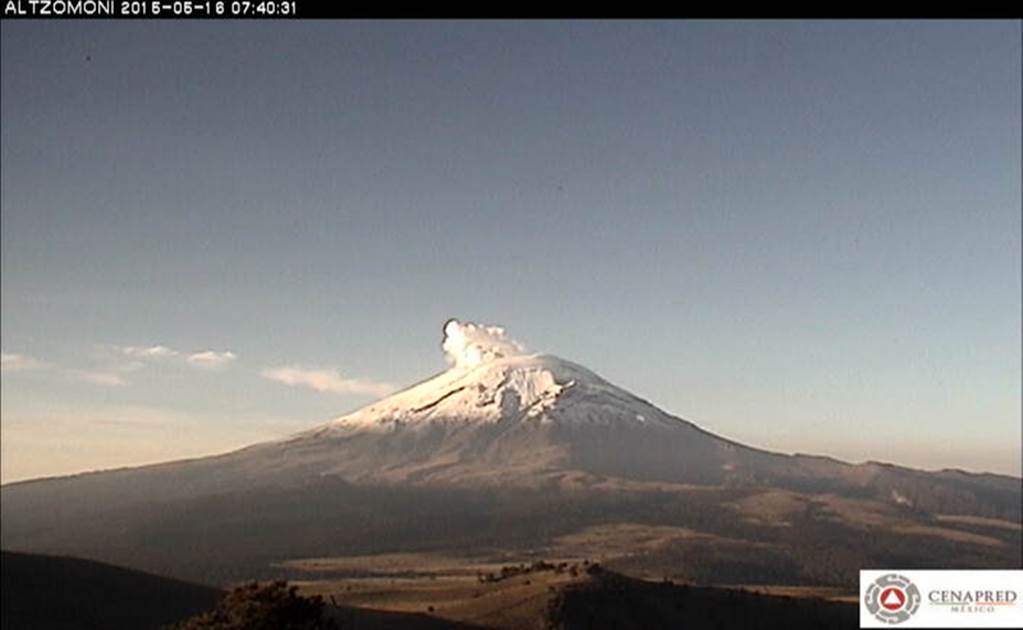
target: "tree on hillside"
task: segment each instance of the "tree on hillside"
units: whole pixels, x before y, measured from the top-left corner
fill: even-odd
[[[236,587],[226,594],[214,609],[200,614],[172,627],[175,630],[337,630],[338,626],[331,620],[324,617],[324,604],[321,597],[305,597],[298,595],[296,586],[289,586],[284,580],[262,584],[255,582]]]

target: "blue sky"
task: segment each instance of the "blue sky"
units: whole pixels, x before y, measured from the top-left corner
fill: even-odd
[[[921,466],[1020,473],[1021,293],[1020,22],[349,23],[321,22],[2,23],[1,228],[3,481],[216,452],[313,426],[444,368],[439,331],[449,316],[502,325],[529,348],[569,357],[670,411],[723,435],[761,447]]]

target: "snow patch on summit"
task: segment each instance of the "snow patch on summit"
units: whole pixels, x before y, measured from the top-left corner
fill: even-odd
[[[394,427],[409,424],[435,422],[460,423],[496,422],[504,420],[537,418],[552,407],[561,395],[576,383],[571,377],[551,365],[552,358],[541,355],[521,355],[507,358],[495,358],[474,367],[455,367],[428,380],[335,421],[342,425],[361,428],[376,427]]]

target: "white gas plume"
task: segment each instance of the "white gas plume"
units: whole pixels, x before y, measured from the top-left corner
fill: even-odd
[[[472,367],[494,359],[519,355],[525,352],[524,346],[508,336],[502,327],[478,324],[471,322],[462,322],[456,319],[449,319],[444,326],[444,336],[442,347],[448,360],[453,366],[463,368]]]

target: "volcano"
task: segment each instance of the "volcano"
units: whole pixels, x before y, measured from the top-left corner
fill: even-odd
[[[607,480],[694,483],[722,483],[762,469],[771,456],[717,437],[615,386],[582,366],[548,355],[517,355],[491,359],[469,367],[456,367],[386,399],[275,445],[284,460],[315,462],[319,472],[361,482],[374,481],[391,483],[533,485],[555,482],[596,483]]]
[[[865,531],[898,537],[918,533],[970,566],[1013,566],[1019,559],[1020,479],[950,470],[927,472],[874,462],[854,465],[826,457],[772,453],[722,438],[614,385],[583,366],[550,355],[529,353],[498,328],[451,320],[444,327],[448,370],[349,414],[303,432],[222,455],[170,463],[9,484],[2,487],[3,548],[26,551],[71,553],[191,578],[208,577],[189,570],[214,559],[218,570],[243,565],[246,571],[292,556],[402,549],[413,543],[444,548],[466,544],[468,530],[482,546],[510,540],[506,530],[515,529],[519,545],[539,545],[553,536],[610,522],[693,528],[719,539],[757,541],[778,538],[802,522],[805,536],[826,539],[852,557],[884,559],[884,551],[847,542]],[[550,512],[550,505],[574,506],[571,516]]]

